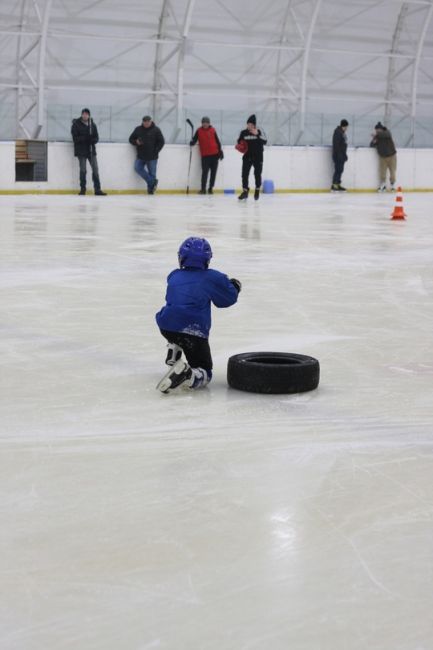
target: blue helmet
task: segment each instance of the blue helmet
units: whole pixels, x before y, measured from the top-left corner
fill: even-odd
[[[210,244],[206,239],[195,237],[189,237],[179,246],[178,256],[180,267],[193,267],[205,269],[208,268],[210,260],[212,257],[212,250]]]

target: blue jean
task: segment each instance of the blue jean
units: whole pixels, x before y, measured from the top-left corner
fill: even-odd
[[[148,189],[152,190],[155,184],[156,179],[157,159],[153,160],[147,161],[137,158],[135,161],[134,167],[137,174],[139,174],[145,181],[148,187]]]

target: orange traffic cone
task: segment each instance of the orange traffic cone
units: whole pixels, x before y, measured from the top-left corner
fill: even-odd
[[[394,209],[391,215],[391,220],[404,220],[407,215],[404,211],[403,204],[403,200],[402,189],[400,185],[397,190]]]

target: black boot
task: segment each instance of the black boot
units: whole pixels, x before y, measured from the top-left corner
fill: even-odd
[[[260,194],[260,189],[258,188],[256,188],[254,194],[254,200],[258,201]]]
[[[106,196],[106,195],[101,189],[101,185],[100,181],[99,174],[92,173],[92,178],[94,189],[94,194],[100,196]]]
[[[206,190],[204,189],[202,189],[198,191],[199,196],[200,195],[204,195],[206,194]]]
[[[79,194],[80,195],[85,195],[86,193],[86,189],[85,187],[81,187]]]
[[[208,192],[209,195],[213,195],[213,188],[209,187]]]
[[[245,200],[247,199],[249,194],[249,190],[247,189],[243,189],[242,193],[238,196],[238,199],[241,200]]]

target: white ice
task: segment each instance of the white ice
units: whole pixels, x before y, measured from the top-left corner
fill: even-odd
[[[241,205],[234,196],[0,197],[1,402],[0,475],[0,649],[10,650],[430,650],[433,646],[433,195],[405,194],[406,222],[390,221],[393,195],[268,195]],[[177,246],[188,234],[207,237],[215,250],[212,266],[244,282],[238,305],[214,312],[211,339],[215,368],[213,383],[200,393],[164,396],[154,389],[164,370],[165,345],[153,317],[163,303],[166,275],[175,267]],[[226,385],[226,363],[231,354],[257,350],[294,352],[318,357],[322,367],[319,389],[305,394],[268,396],[234,391]]]

